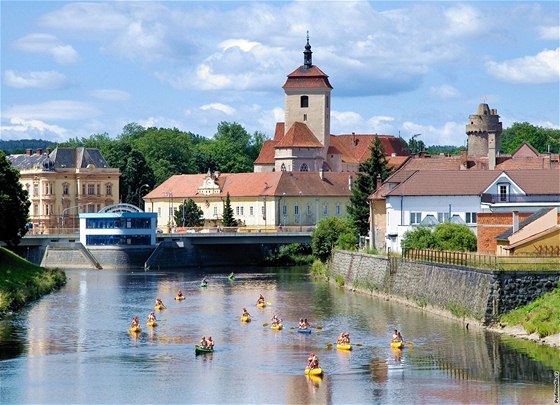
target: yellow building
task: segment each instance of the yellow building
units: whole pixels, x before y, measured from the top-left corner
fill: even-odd
[[[144,197],[146,211],[157,213],[158,225],[165,233],[182,226],[173,219],[174,214],[185,200],[192,199],[202,211],[206,228],[215,228],[221,226],[225,201],[228,193],[235,218],[240,225],[240,231],[249,228],[263,231],[280,229],[307,230],[316,225],[320,219],[331,216],[346,217],[351,194],[351,184],[354,173],[313,172],[279,172],[262,173],[238,173],[230,174],[217,172],[204,174],[174,175]]]
[[[70,233],[77,232],[79,227],[78,214],[85,212],[96,212],[106,206],[119,202],[119,183],[120,171],[116,168],[110,168],[98,149],[81,147],[75,148],[64,148],[58,147],[54,151],[37,149],[34,154],[29,148],[25,154],[18,154],[7,156],[13,166],[20,171],[20,182],[28,193],[28,197],[31,203],[29,210],[29,221],[32,225],[30,232],[36,234],[47,233]]]

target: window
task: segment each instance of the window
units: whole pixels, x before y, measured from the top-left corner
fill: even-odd
[[[306,122],[307,120],[307,114],[303,114],[303,121]]]
[[[161,217],[161,207],[158,207],[157,210],[157,216],[160,217]]]
[[[328,215],[328,203],[326,202],[324,203],[323,204],[323,215],[326,216]]]
[[[89,195],[94,195],[95,193],[95,185],[93,184],[88,184],[87,189],[88,196]]]
[[[173,216],[173,207],[169,207],[168,212],[169,219],[170,218],[174,217]]]
[[[38,196],[39,192],[39,187],[38,183],[34,183],[33,186],[33,194],[35,197]]]
[[[307,164],[305,163],[303,163],[300,167],[300,171],[303,172],[307,172],[309,171],[308,168]]]
[[[63,186],[63,195],[69,195],[69,185],[68,183],[64,183]]]
[[[303,108],[307,108],[309,105],[309,97],[305,95],[300,97],[300,107]]]
[[[93,204],[88,204],[88,213],[94,213],[95,211],[95,205]]]
[[[248,209],[250,209],[250,216],[253,216],[254,214],[254,207],[252,206]]]
[[[506,202],[508,201],[509,193],[509,185],[507,184],[500,184],[499,186],[498,184],[499,197],[499,201],[502,202]]]
[[[284,163],[282,163],[281,167],[281,171],[284,172],[286,171],[286,167]]]
[[[295,205],[294,208],[294,215],[299,215],[299,205]]]
[[[337,203],[336,206],[335,210],[335,214],[337,217],[340,216],[340,211],[341,213],[340,207],[340,203]]]
[[[307,215],[309,216],[313,215],[312,214],[311,204],[309,203],[307,203]]]
[[[236,208],[236,215],[239,216],[240,214],[240,208],[238,205]]]
[[[101,185],[99,184],[97,184],[97,195],[101,195]]]
[[[85,195],[86,193],[86,184],[82,184],[82,195]]]
[[[263,219],[267,219],[266,218],[265,206],[263,205],[261,208],[261,213],[263,217]]]
[[[468,224],[476,224],[477,222],[477,213],[475,212],[467,212],[465,216],[465,222]]]
[[[421,223],[421,213],[419,212],[411,212],[410,215],[410,225],[416,225]]]
[[[437,215],[437,219],[439,223],[448,222],[450,218],[450,216],[449,212],[438,212]]]
[[[285,217],[287,214],[287,207],[284,203],[282,210],[282,213]]]
[[[240,215],[243,216],[244,216],[244,208],[242,205],[240,208]]]
[[[112,196],[112,184],[107,184],[106,187],[106,195],[111,196]]]

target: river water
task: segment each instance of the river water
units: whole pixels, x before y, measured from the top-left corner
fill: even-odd
[[[558,367],[558,351],[475,329],[398,304],[349,292],[320,281],[313,281],[305,268],[256,269],[237,269],[236,281],[228,281],[226,272],[205,274],[209,280],[208,288],[199,288],[202,273],[194,274],[190,271],[152,272],[69,270],[67,286],[31,305],[11,318],[0,322],[0,403],[89,403],[254,403],[353,403],[552,403],[554,399],[553,376]],[[303,373],[310,351],[317,354],[325,374],[322,379],[305,377]],[[334,351],[330,345],[342,330],[349,331],[355,349],[351,352]],[[157,328],[146,328],[145,321],[157,297],[161,297],[168,308],[156,314],[160,321]],[[216,343],[215,353],[196,356],[193,348],[203,335],[213,337]],[[408,345],[403,351],[390,350],[389,340],[394,328],[401,330]],[[294,329],[300,317],[306,317],[315,328],[310,335],[299,334]],[[143,330],[137,337],[127,332],[132,315],[139,315]],[[275,313],[283,319],[285,328],[275,332],[265,325]],[[247,307],[254,318],[248,325],[240,322],[242,307]],[[255,303],[261,292],[272,305],[257,310]],[[182,289],[188,298],[181,302],[173,300],[177,289]]]

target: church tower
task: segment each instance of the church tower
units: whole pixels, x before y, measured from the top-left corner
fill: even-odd
[[[499,120],[499,116],[496,109],[490,109],[488,104],[482,103],[479,106],[476,114],[469,115],[469,122],[466,127],[468,149],[467,154],[473,157],[488,157],[489,169],[492,170],[495,168],[496,160],[496,156],[499,151],[500,143],[500,137],[502,130],[502,124]]]
[[[323,146],[325,156],[329,146],[330,136],[330,96],[332,88],[328,80],[328,76],[312,63],[312,54],[311,47],[309,43],[309,34],[307,34],[307,41],[304,52],[304,64],[288,75],[283,88],[285,92],[285,135],[295,123],[301,123],[306,124],[309,129],[317,139]]]

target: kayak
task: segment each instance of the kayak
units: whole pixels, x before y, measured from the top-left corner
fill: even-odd
[[[312,369],[306,368],[305,371],[305,375],[314,375],[319,376],[323,374],[323,370],[320,368],[316,368]]]
[[[241,322],[247,322],[245,323],[251,322],[251,318],[248,316],[242,316],[241,318]]]
[[[343,350],[348,351],[352,350],[352,345],[350,344],[337,344],[337,349],[339,350]]]
[[[185,300],[185,296],[177,296],[176,295],[175,300],[180,301]]]
[[[266,306],[266,304],[264,303],[259,303],[255,305],[259,308],[265,308]]]
[[[129,332],[132,333],[140,333],[142,330],[140,326],[138,326],[140,325],[129,328]]]
[[[404,347],[404,343],[402,342],[391,342],[390,346],[392,347],[390,348],[399,348],[399,349]]]
[[[276,330],[282,330],[283,326],[282,324],[276,324],[278,325],[273,325],[272,324],[271,329]]]
[[[234,279],[235,281],[235,275],[230,275],[229,274],[228,279],[233,281]]]
[[[195,353],[198,354],[212,353],[215,350],[212,348],[204,348],[198,345],[195,345]]]
[[[155,305],[155,309],[158,310],[162,310],[166,307],[164,305],[160,304],[159,305]]]
[[[208,284],[206,283],[202,283],[201,282],[200,287],[203,288],[207,287]]]
[[[311,333],[311,329],[309,328],[301,328],[303,329],[298,328],[297,331],[298,333],[309,334]]]
[[[156,327],[158,325],[157,322],[158,321],[148,321],[147,324],[148,327]]]

